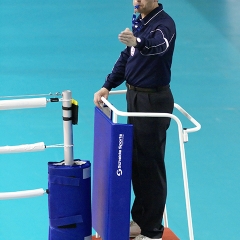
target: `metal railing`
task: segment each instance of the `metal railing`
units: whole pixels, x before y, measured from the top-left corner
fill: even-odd
[[[101,99],[108,107],[108,108],[112,110],[112,119],[113,123],[117,123],[118,119],[118,116],[131,117],[167,117],[173,119],[177,123],[180,148],[181,159],[183,176],[184,188],[185,197],[186,205],[187,218],[188,222],[189,238],[190,240],[194,240],[194,236],[193,229],[191,209],[189,189],[188,183],[188,179],[186,161],[186,157],[185,152],[184,143],[188,141],[188,133],[199,131],[201,129],[201,125],[185,110],[179,105],[175,103],[174,106],[177,110],[187,118],[190,122],[194,124],[193,128],[184,129],[181,122],[179,118],[172,114],[166,113],[160,113],[138,112],[128,112],[120,111],[113,106],[108,100],[103,97]],[[165,227],[168,227],[167,209],[165,208],[164,216],[163,218]],[[109,95],[120,94],[125,94],[127,90],[120,90],[116,91],[111,91]]]

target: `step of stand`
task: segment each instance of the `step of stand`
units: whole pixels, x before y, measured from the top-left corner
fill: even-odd
[[[165,228],[162,240],[180,240],[169,228]],[[101,238],[97,238],[94,236],[93,235],[92,240],[102,240]],[[133,240],[132,238],[129,240]]]

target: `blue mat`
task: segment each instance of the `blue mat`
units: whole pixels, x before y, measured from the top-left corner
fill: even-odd
[[[129,232],[131,189],[131,176],[132,154],[132,125],[124,124],[113,124],[111,120],[100,110],[96,107],[95,112],[94,135],[94,152],[93,175],[93,196],[92,201],[93,223],[93,227],[100,236],[105,240],[125,240],[129,239]]]

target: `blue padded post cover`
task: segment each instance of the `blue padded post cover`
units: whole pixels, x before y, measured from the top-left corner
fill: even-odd
[[[132,138],[133,126],[126,124],[114,124],[102,111],[95,107],[94,139],[94,152],[93,175],[92,213],[93,221],[93,227],[103,240],[129,240],[130,205],[131,201],[131,178],[132,156]]]
[[[50,224],[49,229],[49,240],[82,240],[91,239],[92,232],[91,215],[91,165],[89,161],[85,161],[86,163],[82,165],[75,164],[72,166],[66,166],[52,162],[48,163],[48,190],[49,220]],[[81,160],[75,160],[75,162]]]

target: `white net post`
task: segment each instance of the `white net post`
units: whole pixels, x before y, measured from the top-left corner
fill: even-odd
[[[72,121],[72,95],[71,91],[67,90],[63,92],[62,91],[63,101],[62,99],[63,115],[63,124],[64,144],[64,159],[65,165],[73,165],[74,162],[73,157],[73,140]]]

